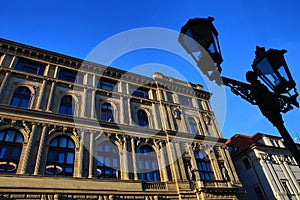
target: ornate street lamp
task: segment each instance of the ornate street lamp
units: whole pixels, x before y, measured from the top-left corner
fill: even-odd
[[[245,83],[232,79],[226,77],[220,76],[221,69],[220,65],[223,60],[221,54],[218,38],[218,33],[212,23],[213,19],[211,16],[207,18],[201,18],[191,19],[183,26],[178,40],[183,47],[193,58],[197,63],[202,72],[210,78],[210,80],[215,80],[217,84],[222,85],[229,86],[234,94],[238,95],[252,104],[258,106],[262,113],[278,130],[285,142],[285,143],[300,167],[300,152],[284,125],[281,113],[285,113],[293,109],[293,106],[300,107],[296,99],[298,95],[295,82],[292,77],[284,57],[285,50],[280,50],[270,49],[266,52],[264,47],[257,47],[255,54],[256,55],[252,65],[253,71],[248,71],[246,74],[246,79],[250,84]],[[214,67],[210,65],[206,66],[207,62],[203,62],[203,57],[204,51],[210,55],[215,64]],[[267,86],[263,85],[258,79],[258,75],[261,79]],[[198,52],[198,60],[195,56],[195,52]],[[291,90],[295,91],[293,95],[289,94]],[[269,87],[274,92],[271,92],[268,88]]]
[[[270,49],[266,52],[264,47],[258,47],[257,45],[255,53],[256,56],[254,60],[252,65],[253,71],[255,71],[264,82],[273,92],[281,94],[284,93],[289,93],[293,89],[296,93],[296,87],[295,89],[296,84],[292,77],[284,57],[284,54],[288,51],[282,50]]]
[[[213,24],[214,18],[208,17],[207,19],[201,18],[189,19],[187,23],[181,28],[181,33],[178,39],[179,42],[188,53],[190,54],[204,74],[209,77],[210,80],[216,80],[216,74],[220,75],[221,69],[221,64],[223,60],[220,49],[218,38],[218,33]],[[204,59],[205,58],[204,53],[208,53],[214,62],[214,66],[209,65]]]

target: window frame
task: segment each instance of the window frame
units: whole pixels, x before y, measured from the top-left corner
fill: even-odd
[[[145,110],[141,109],[139,109],[136,114],[137,116],[137,125],[141,127],[149,127],[149,117]]]
[[[19,59],[16,65],[15,69],[18,70],[29,73],[43,76],[45,71],[46,65],[46,64],[39,63],[35,61],[24,59]]]
[[[111,104],[109,103],[103,103],[101,106],[101,111],[100,115],[101,115],[100,117],[101,121],[112,122],[114,122],[114,117],[113,108]],[[106,106],[106,108],[103,107]]]
[[[120,177],[120,160],[119,151],[116,145],[115,145],[109,141],[107,142],[103,142],[98,145],[97,150],[97,164],[96,174],[97,178],[108,178],[119,179]],[[100,173],[103,172],[105,173]]]
[[[21,157],[24,140],[24,139],[23,135],[19,132],[15,130],[11,129],[0,130],[0,167],[0,174],[15,174],[19,165],[20,157]],[[14,135],[12,140],[6,140],[6,136],[7,137],[9,133],[13,133]],[[19,154],[17,155],[13,155],[17,153]],[[2,150],[5,149],[6,147],[6,150]],[[14,167],[11,169],[9,168]],[[1,168],[3,167],[4,169]]]
[[[73,140],[69,137],[60,135],[52,139],[52,140],[49,144],[47,159],[45,169],[45,175],[52,176],[73,176],[74,172],[75,154],[75,144]],[[51,173],[52,172],[47,171],[47,169],[51,169],[52,168],[56,171]],[[72,161],[70,164],[69,161],[70,161],[68,157],[70,157],[68,156],[72,155]],[[71,172],[66,171],[66,169],[71,169]],[[51,154],[53,156],[55,156],[50,158]],[[63,162],[59,161],[63,159]],[[60,145],[63,144],[62,146]]]
[[[11,106],[14,106],[22,108],[29,108],[32,94],[29,88],[25,86],[20,86],[15,89],[10,103]],[[23,106],[24,101],[25,99],[25,103]],[[14,102],[17,101],[17,103]]]
[[[139,180],[146,181],[148,181],[159,182],[161,179],[159,171],[157,156],[155,150],[151,147],[147,145],[142,145],[144,146],[139,147],[137,153],[138,153],[137,158],[138,172],[138,176]]]
[[[188,117],[188,121],[190,128],[192,134],[199,135],[199,132],[198,125],[194,118],[192,117]]]
[[[194,155],[196,162],[198,170],[200,177],[201,180],[207,181],[211,181],[215,180],[215,176],[211,165],[210,159],[209,159],[207,154],[202,150],[199,150],[195,151]]]
[[[74,110],[75,106],[74,97],[73,99],[72,95],[66,95],[62,96],[62,97],[60,101],[60,104],[58,113],[63,115],[67,115],[72,116],[74,115]],[[65,111],[63,112],[62,108],[63,108],[62,106],[64,106],[64,109]],[[70,100],[71,98],[71,102]],[[71,104],[71,108],[70,106]]]

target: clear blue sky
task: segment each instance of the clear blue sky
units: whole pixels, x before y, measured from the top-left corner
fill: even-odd
[[[98,44],[119,33],[128,30],[145,27],[154,27],[167,28],[178,32],[189,18],[212,16],[216,19],[214,23],[218,31],[224,61],[222,65],[223,70],[222,75],[243,81],[246,71],[250,69],[254,56],[255,45],[263,46],[270,48],[287,49],[286,59],[299,88],[300,81],[299,64],[300,58],[298,49],[300,30],[300,22],[299,1],[259,0],[212,1],[190,0],[183,1],[169,0],[153,0],[149,1],[139,0],[111,0],[107,1],[95,0],[78,1],[74,0],[53,0],[49,1],[18,0],[14,1],[2,1],[0,16],[1,21],[0,32],[0,37],[76,57],[85,59]],[[226,89],[226,115],[224,127],[221,123],[222,133],[225,138],[231,137],[233,134],[240,133],[251,135],[257,132],[278,135],[277,131],[260,113],[257,107],[253,106],[236,96]],[[181,66],[184,65],[166,52],[158,52],[154,49],[147,52],[137,52],[126,55],[114,62],[113,66],[126,70],[149,63],[158,63],[175,69],[189,81],[196,83],[202,81],[192,72],[186,72]],[[284,115],[285,123],[293,138],[296,132],[300,133],[300,110],[296,109]]]

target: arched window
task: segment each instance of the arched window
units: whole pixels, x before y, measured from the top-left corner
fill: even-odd
[[[11,101],[10,105],[24,108],[28,108],[31,96],[31,91],[26,87],[21,86],[23,87],[18,87],[15,91],[13,95],[13,97]]]
[[[194,154],[196,161],[197,165],[201,180],[214,180],[214,174],[211,167],[210,161],[206,153],[201,150],[197,150]]]
[[[60,114],[69,115],[73,115],[73,99],[71,95],[65,95],[61,100],[59,111]]]
[[[110,103],[104,103],[103,105],[102,103],[101,110],[101,119],[102,121],[113,122],[113,111],[112,107]]]
[[[19,162],[20,155],[21,155],[22,148],[22,144],[24,140],[22,135],[14,130],[2,130],[4,131],[0,131],[0,173],[16,173]]]
[[[148,117],[145,111],[143,110],[139,110],[138,109],[137,114],[138,125],[143,127],[147,127],[148,125]]]
[[[190,127],[192,133],[194,134],[198,134],[199,132],[198,131],[198,127],[196,122],[193,117],[189,117],[188,120]]]
[[[119,178],[119,165],[120,167],[119,160],[119,153],[118,149],[115,145],[110,142],[105,142],[101,144],[100,144],[97,149],[97,169],[96,176],[102,178],[102,177],[107,178]]]
[[[138,175],[140,180],[155,181],[159,181],[160,179],[159,173],[156,153],[155,152],[151,147],[147,146],[143,146],[138,149],[138,156],[137,154],[138,160]]]
[[[52,140],[49,146],[48,156],[47,159],[46,170],[45,170],[47,175],[58,175],[73,176],[74,161],[75,151],[75,146],[73,141],[68,137],[62,136],[58,136]]]

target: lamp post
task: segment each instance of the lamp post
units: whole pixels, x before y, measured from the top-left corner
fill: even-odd
[[[252,66],[253,71],[248,71],[246,74],[246,79],[250,84],[245,83],[219,75],[222,71],[221,64],[223,60],[218,39],[218,32],[212,23],[214,19],[211,17],[206,18],[201,18],[189,19],[187,23],[182,27],[178,40],[185,50],[190,54],[197,64],[200,69],[211,81],[215,81],[219,85],[224,85],[230,87],[232,92],[244,99],[253,105],[257,105],[263,114],[277,129],[283,138],[285,143],[300,167],[300,152],[284,125],[284,122],[281,113],[285,113],[293,109],[293,106],[300,107],[296,99],[298,95],[296,88],[295,89],[296,84],[292,77],[284,57],[286,50],[282,50],[270,49],[266,51],[264,47],[256,47],[255,56]],[[204,60],[205,54],[209,54],[213,61],[213,65],[210,63]],[[259,77],[266,85],[262,84],[257,78]]]

